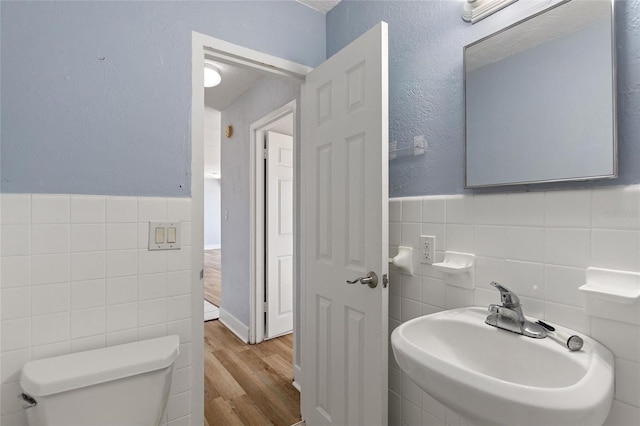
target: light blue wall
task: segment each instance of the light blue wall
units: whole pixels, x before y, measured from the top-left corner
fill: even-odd
[[[457,193],[463,192],[463,149],[462,46],[512,22],[528,3],[522,0],[473,26],[460,20],[460,1],[344,1],[325,16],[293,1],[131,2],[0,2],[1,78],[1,191],[10,192],[81,193],[131,195],[190,196],[190,41],[192,30],[315,67],[325,57],[325,28],[327,53],[333,54],[382,19],[390,23],[390,139],[398,141],[400,147],[409,145],[414,135],[425,134],[430,148],[425,156],[400,158],[390,163],[390,196]],[[640,182],[640,48],[639,1],[616,1],[620,179],[603,183],[623,184]],[[602,185],[598,182],[576,186]]]
[[[344,0],[327,14],[327,55],[331,56],[380,20],[389,23],[389,73],[390,141],[397,140],[399,149],[410,145],[415,135],[425,134],[429,147],[425,155],[401,157],[389,163],[390,197],[437,194],[451,194],[464,192],[464,118],[462,52],[464,46],[524,17],[536,2],[522,0],[474,25],[463,22],[461,18],[462,2],[448,0],[410,1],[358,1]],[[640,11],[640,1],[623,1],[616,1],[618,89],[619,178],[615,180],[580,183],[557,184],[552,187],[585,187],[612,184],[640,183],[640,68],[640,26],[637,21]],[[550,188],[550,186],[530,185],[528,189]],[[509,186],[509,190],[524,189]]]
[[[291,0],[287,1],[240,1],[158,2],[154,1],[100,2],[1,2],[1,44],[2,58],[1,81],[1,166],[2,192],[99,194],[151,196],[190,196],[191,30],[314,67],[325,58],[325,15]]]

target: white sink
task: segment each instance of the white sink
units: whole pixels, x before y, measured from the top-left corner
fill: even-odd
[[[506,425],[601,425],[607,417],[612,402],[614,390],[614,358],[610,351],[594,340],[585,336],[583,349],[574,353],[550,338],[534,339],[487,325],[484,321],[489,312],[484,308],[473,307],[446,311],[413,319],[397,327],[390,337],[395,357],[401,369],[422,389],[475,424]],[[568,334],[579,334],[565,328],[555,327]]]

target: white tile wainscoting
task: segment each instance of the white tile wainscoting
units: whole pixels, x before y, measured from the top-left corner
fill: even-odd
[[[577,288],[585,283],[586,268],[590,266],[602,268],[640,272],[640,185],[597,189],[501,194],[413,197],[391,199],[389,206],[389,228],[390,256],[394,255],[399,245],[414,247],[415,276],[403,275],[396,271],[390,273],[390,332],[401,323],[421,315],[464,306],[487,306],[491,303],[499,303],[499,293],[488,284],[496,280],[520,295],[525,315],[568,327],[591,336],[609,348],[616,357],[616,392],[611,413],[605,425],[640,425],[640,326],[587,316],[584,311],[584,298]],[[390,350],[389,387],[389,425],[460,425],[464,420],[417,387],[398,367]],[[420,265],[418,255],[420,234],[436,236],[436,258],[440,262],[445,250],[474,253],[476,257],[476,289],[468,290],[444,285],[442,274],[427,265]]]
[[[28,360],[170,334],[179,334],[182,341],[166,417],[168,424],[190,424],[191,313],[190,308],[190,199],[175,198],[126,197],[30,194],[1,194],[1,215],[2,233],[0,285],[2,332],[1,336],[2,425],[27,424],[16,398],[20,367]],[[486,306],[498,301],[498,293],[489,287],[489,280],[501,282],[520,294],[526,315],[571,327],[600,341],[616,355],[616,398],[607,425],[640,425],[640,326],[598,318],[590,318],[583,312],[583,298],[576,288],[584,283],[587,266],[640,272],[640,185],[602,189],[506,194],[415,197],[391,200],[389,208],[391,256],[399,244],[417,248],[420,234],[436,235],[437,257],[441,260],[444,250],[476,253],[476,289],[472,291],[445,286],[441,274],[421,264],[414,277],[391,273],[390,330],[402,322],[423,314],[468,305]],[[389,385],[390,425],[459,425],[460,417],[423,392],[400,372],[390,353]],[[179,251],[147,252],[148,220],[183,221],[183,249]]]
[[[1,221],[2,228],[0,284],[1,310],[1,342],[2,422],[3,426],[26,425],[26,418],[16,397],[20,389],[18,381],[22,365],[29,360],[103,347],[172,334],[180,335],[180,355],[175,365],[172,387],[164,423],[171,425],[190,423],[191,355],[191,200],[187,198],[172,198],[26,194],[1,194]],[[148,252],[148,221],[182,221],[182,250]]]

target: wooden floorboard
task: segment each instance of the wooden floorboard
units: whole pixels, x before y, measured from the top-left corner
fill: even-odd
[[[291,367],[291,362],[287,361],[277,354],[273,354],[263,358],[263,361],[269,365],[273,370],[277,371],[280,375],[285,376],[289,371]]]
[[[230,402],[221,397],[211,400],[209,404],[205,404],[205,420],[211,425],[239,426],[243,426],[243,423],[238,414],[234,409]]]
[[[246,345],[218,321],[205,322],[205,423],[211,426],[240,425],[263,425],[290,426],[300,421],[300,409],[299,392],[293,387],[292,358],[292,336],[288,335],[253,345]]]
[[[231,400],[231,404],[236,411],[238,416],[244,425],[254,425],[258,426],[265,425],[273,425],[273,422],[264,418],[263,413],[247,395],[243,395]]]
[[[221,249],[215,249],[213,250],[204,250],[204,299],[220,308],[221,305]]]

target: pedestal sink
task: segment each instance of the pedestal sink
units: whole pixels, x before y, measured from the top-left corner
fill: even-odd
[[[487,325],[484,321],[488,313],[486,309],[473,307],[446,311],[413,319],[397,327],[391,335],[393,351],[400,368],[421,388],[445,405],[456,411],[475,425],[601,425],[607,417],[612,402],[614,390],[614,358],[611,352],[593,339],[585,336],[583,349],[574,353],[550,338],[533,339]],[[569,329],[556,327],[567,334],[578,334]]]

